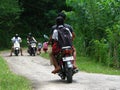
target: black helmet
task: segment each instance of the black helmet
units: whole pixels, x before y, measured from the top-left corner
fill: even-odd
[[[64,24],[64,20],[63,17],[60,16],[56,18],[56,24],[59,25],[63,25]]]
[[[64,12],[60,12],[59,14],[58,12],[58,18],[59,16],[63,17],[64,21],[66,18],[66,16]]]
[[[15,34],[15,38],[19,37],[18,36],[18,34]]]

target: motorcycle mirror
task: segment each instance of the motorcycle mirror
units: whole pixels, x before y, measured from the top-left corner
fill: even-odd
[[[46,34],[42,35],[45,37],[43,38],[49,39],[49,38]]]

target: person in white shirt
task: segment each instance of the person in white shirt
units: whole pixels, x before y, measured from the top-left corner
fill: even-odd
[[[21,43],[22,41],[22,39],[17,35],[19,34],[15,34],[15,36],[11,39],[13,44],[14,44],[17,39],[18,43]],[[14,48],[12,44],[11,53],[10,51],[10,56],[12,56],[12,52],[14,51]],[[21,56],[23,56],[22,52],[22,48],[20,47]]]

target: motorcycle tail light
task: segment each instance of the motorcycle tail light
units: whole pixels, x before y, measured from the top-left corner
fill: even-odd
[[[72,50],[70,49],[66,50],[65,51],[64,49],[63,54],[72,54]]]

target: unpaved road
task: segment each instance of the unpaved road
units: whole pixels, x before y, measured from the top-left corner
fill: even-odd
[[[3,56],[8,63],[9,66],[11,70],[15,73],[26,77],[31,80],[32,84],[33,90],[120,90],[120,76],[110,75],[96,74],[81,72],[78,73],[73,76],[73,83],[69,84],[64,81],[61,80],[58,76],[58,75],[51,74],[52,69],[53,71],[53,66],[51,66],[49,60],[47,60],[39,56],[35,56],[35,57],[30,56],[25,52],[24,51],[24,56],[16,56],[8,57],[9,53],[5,52],[4,51],[1,55]]]

